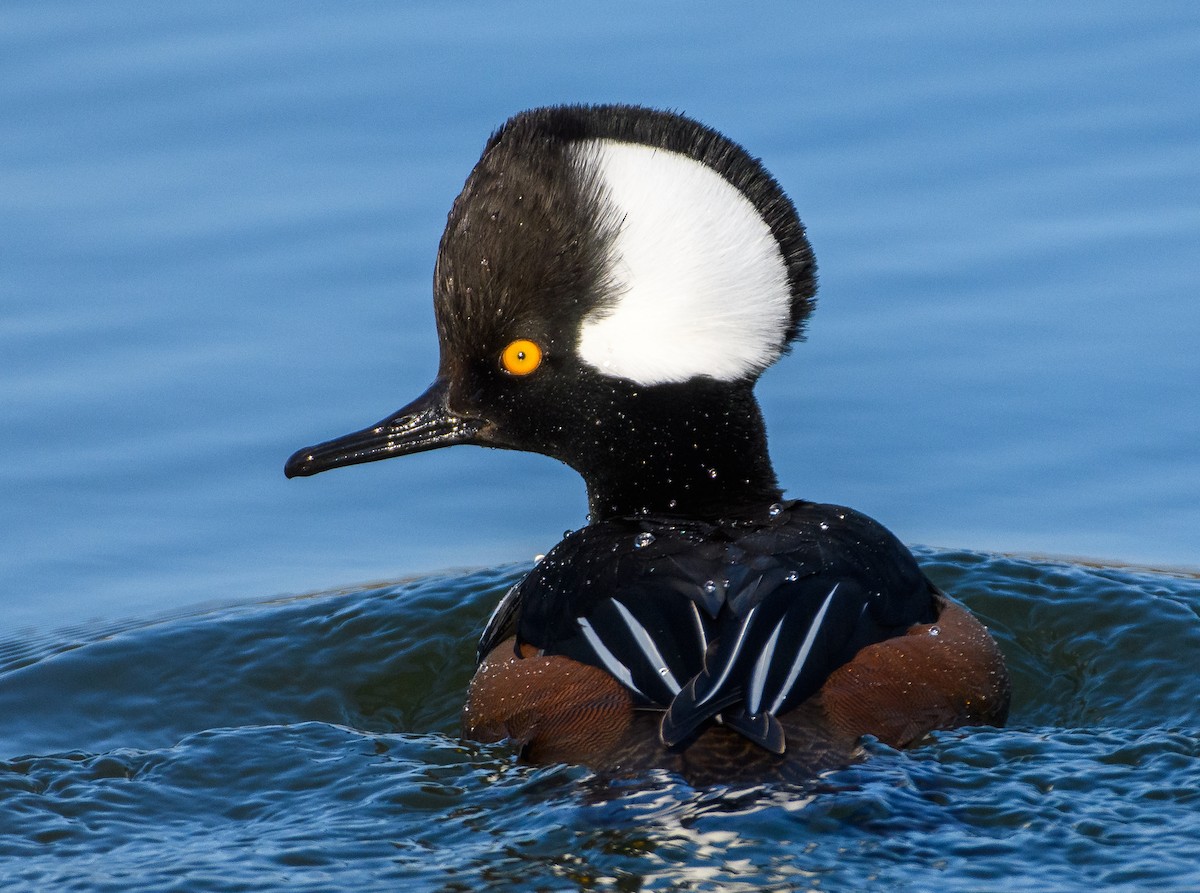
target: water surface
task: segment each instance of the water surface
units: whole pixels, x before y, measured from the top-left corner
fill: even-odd
[[[0,715],[22,718],[0,732],[0,762],[0,873],[8,889],[121,890],[393,889],[402,879],[417,889],[838,890],[976,890],[1195,889],[1200,878],[1200,680],[1179,670],[1180,656],[1200,650],[1200,579],[1191,576],[923,549],[919,556],[932,579],[958,593],[991,627],[1010,661],[1015,705],[1009,728],[939,733],[928,746],[902,753],[871,743],[867,761],[794,789],[696,790],[663,773],[610,783],[577,768],[520,766],[505,745],[474,745],[455,737],[475,638],[491,606],[528,565],[230,607],[121,627],[82,629],[36,642],[0,642]]]
[[[1193,890],[1199,886],[1195,664],[1200,556],[1200,168],[1200,13],[1192,3],[1069,2],[1035,7],[765,3],[750,9],[677,3],[570,8],[548,3],[160,4],[11,1],[0,10],[0,426],[0,885],[6,890],[392,889],[414,876],[428,889],[728,889]],[[643,779],[617,796],[576,767],[533,769],[454,737],[476,633],[497,595],[585,514],[581,483],[549,459],[465,448],[285,482],[281,462],[296,448],[379,420],[424,389],[438,362],[429,294],[435,248],[450,204],[491,130],[517,109],[552,102],[620,100],[684,110],[726,131],[762,157],[797,203],[820,261],[821,291],[808,338],[760,384],[776,464],[789,495],[854,505],[916,544],[930,573],[993,624],[1018,685],[1010,729],[946,734],[919,751],[875,755],[803,792],[697,792],[668,777]],[[1003,553],[1083,556],[1085,561],[1003,557]]]

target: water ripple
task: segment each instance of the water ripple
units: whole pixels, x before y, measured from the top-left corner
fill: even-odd
[[[1179,654],[1196,653],[1200,581],[1192,576],[976,553],[919,550],[925,569],[988,620],[1010,659],[1017,693],[1010,728],[942,732],[921,748],[902,753],[872,743],[870,760],[794,789],[693,789],[665,772],[619,782],[603,781],[576,767],[524,767],[503,745],[482,746],[456,738],[457,721],[481,619],[525,567],[509,567],[204,611],[51,637],[0,672],[0,715],[22,718],[0,732],[0,876],[7,889],[117,890],[382,889],[401,881],[439,890],[596,888],[655,890],[946,889],[1064,890],[1140,888],[1192,889],[1200,880],[1200,739],[1195,732],[1200,681],[1180,669]]]

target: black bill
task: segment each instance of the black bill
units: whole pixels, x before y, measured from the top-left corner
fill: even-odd
[[[478,443],[477,436],[483,425],[483,421],[456,416],[448,407],[445,385],[439,378],[424,394],[402,409],[371,427],[313,446],[303,448],[291,456],[285,464],[285,475],[289,478],[312,475],[334,468],[369,462],[459,444]]]

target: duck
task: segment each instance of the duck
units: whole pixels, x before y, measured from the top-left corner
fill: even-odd
[[[983,623],[927,579],[910,550],[881,524],[850,508],[784,497],[769,455],[765,420],[753,392],[758,377],[802,339],[817,293],[815,256],[794,205],[760,160],[722,133],[682,114],[631,104],[536,107],[513,116],[492,134],[449,213],[434,269],[433,299],[440,358],[434,383],[411,403],[368,428],[296,451],[284,466],[288,478],[456,445],[528,451],[556,459],[580,473],[587,488],[588,522],[553,547],[501,600],[484,626],[463,712],[463,736],[481,742],[510,741],[532,764],[575,763],[605,774],[665,770],[702,784],[758,779],[803,779],[860,760],[872,738],[898,750],[920,743],[934,731],[1005,723],[1011,689],[1002,654]]]

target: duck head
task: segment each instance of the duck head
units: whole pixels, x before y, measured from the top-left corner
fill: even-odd
[[[644,514],[712,515],[780,497],[766,447],[765,429],[752,389],[758,375],[800,337],[813,305],[816,264],[793,204],[758,160],[721,134],[681,115],[637,107],[612,105],[537,108],[515,116],[494,133],[449,214],[435,269],[433,294],[441,356],[436,380],[418,399],[367,429],[297,451],[285,465],[288,478],[458,444],[532,451],[563,461],[584,476],[593,519]]]

